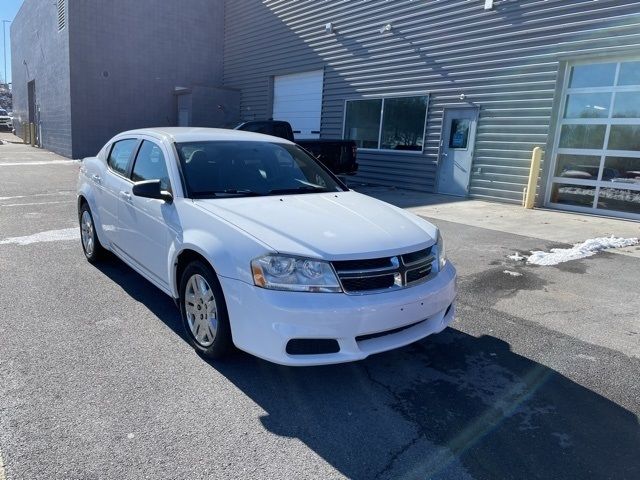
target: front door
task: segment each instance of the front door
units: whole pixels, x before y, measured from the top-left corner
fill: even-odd
[[[438,187],[438,193],[459,196],[468,196],[469,185],[475,141],[478,112],[478,108],[447,108],[444,113],[439,164]]]
[[[121,252],[126,258],[148,274],[157,282],[165,286],[169,286],[168,255],[172,238],[171,231],[177,224],[177,212],[173,203],[167,203],[162,200],[137,197],[132,192],[133,183],[131,183],[125,192],[124,201],[119,203],[118,216],[120,232],[118,239]],[[144,139],[138,151],[131,170],[131,182],[154,180],[160,180],[162,190],[172,191],[166,160],[166,153],[159,143]]]

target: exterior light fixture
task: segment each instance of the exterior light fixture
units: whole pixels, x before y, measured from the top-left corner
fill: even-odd
[[[325,33],[329,34],[334,32],[334,27],[332,23],[330,22],[325,25]]]
[[[383,34],[391,31],[392,29],[393,28],[391,23],[389,23],[385,25],[380,29],[380,33]]]
[[[484,10],[489,10],[493,9],[494,4],[494,0],[485,0]]]

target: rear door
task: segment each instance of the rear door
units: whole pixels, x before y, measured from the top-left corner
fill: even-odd
[[[316,71],[274,77],[274,84],[273,115],[274,120],[288,121],[291,125],[295,139],[316,139],[320,137],[321,116],[324,72],[320,70]]]
[[[99,179],[99,190],[98,207],[103,230],[110,244],[117,247],[119,242],[118,204],[123,198],[123,192],[131,189],[131,183],[128,178],[131,161],[139,143],[138,138],[126,138],[115,141],[108,149],[107,166],[103,177]]]

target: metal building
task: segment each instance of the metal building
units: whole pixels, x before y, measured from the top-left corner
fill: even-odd
[[[628,0],[332,0],[246,1],[227,1],[225,19],[224,83],[241,90],[241,117],[246,120],[272,117],[291,121],[300,135],[353,138],[359,143],[360,181],[399,187],[520,203],[528,179],[532,149],[539,145],[545,151],[538,203],[564,209],[640,219],[640,2]]]

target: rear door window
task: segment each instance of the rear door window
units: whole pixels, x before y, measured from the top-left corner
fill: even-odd
[[[108,159],[108,164],[110,168],[121,175],[126,176],[128,171],[129,162],[133,152],[138,142],[136,139],[126,139],[115,142],[112,147]]]

